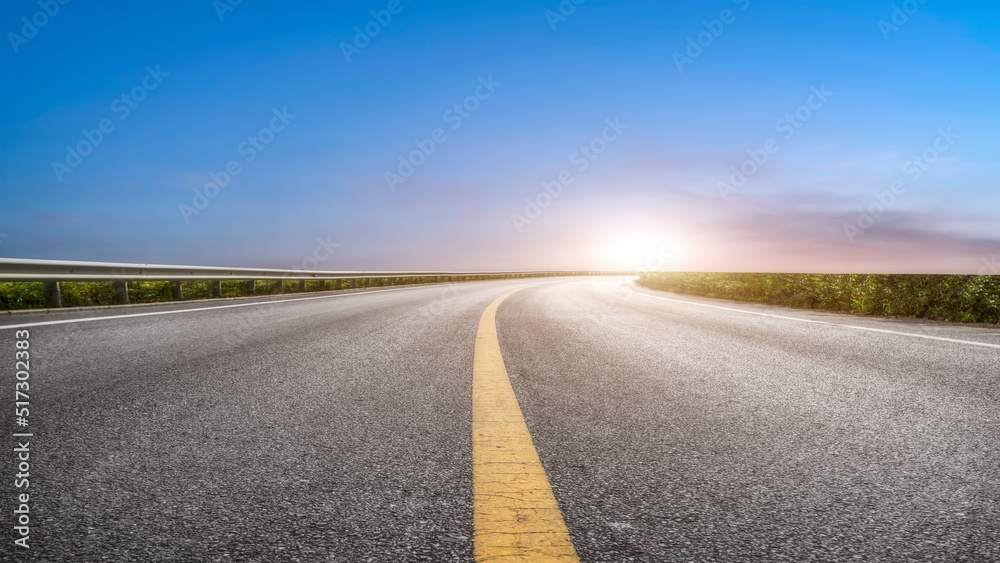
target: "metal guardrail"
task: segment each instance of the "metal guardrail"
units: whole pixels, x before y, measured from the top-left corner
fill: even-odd
[[[62,307],[59,282],[90,281],[113,281],[118,304],[129,304],[128,281],[169,281],[173,283],[173,299],[178,300],[184,299],[182,281],[212,281],[213,296],[222,297],[222,281],[246,281],[249,294],[254,295],[256,281],[275,280],[275,293],[284,292],[284,281],[299,282],[299,290],[305,290],[305,282],[313,280],[321,281],[320,290],[324,289],[328,280],[351,280],[354,288],[358,279],[382,279],[398,281],[407,278],[438,278],[434,281],[450,281],[574,275],[621,274],[626,272],[572,271],[530,271],[518,272],[390,271],[374,272],[352,271],[316,271],[168,265],[0,258],[0,282],[43,282],[47,307]]]

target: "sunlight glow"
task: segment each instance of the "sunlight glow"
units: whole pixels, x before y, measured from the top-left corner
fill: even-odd
[[[677,247],[670,237],[645,233],[630,233],[619,237],[611,238],[602,245],[600,258],[609,268],[619,270],[639,270],[654,271],[668,269],[676,257]]]

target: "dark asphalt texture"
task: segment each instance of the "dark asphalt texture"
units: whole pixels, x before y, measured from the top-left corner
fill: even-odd
[[[497,320],[504,357],[519,401],[578,552],[587,561],[1000,561],[1000,349],[846,329],[836,323],[1000,344],[1000,330],[925,322],[881,320],[708,300],[649,291],[615,278],[483,282],[399,288],[302,301],[31,328],[31,551],[13,547],[14,456],[3,455],[2,561],[472,561],[471,398],[472,349],[480,315],[497,296],[521,286],[499,309]],[[0,330],[5,441],[13,448],[14,331]],[[0,326],[122,314],[121,309],[0,317]],[[811,324],[658,300],[642,294],[834,323]],[[125,310],[128,314],[232,304],[199,302]]]
[[[615,289],[615,284],[586,281],[516,293],[499,312],[500,338],[516,394],[582,560],[592,561],[1000,561],[1000,350],[762,317],[654,300]],[[828,321],[923,333],[937,332],[948,338],[967,337],[1000,343],[1000,332],[930,323],[889,322],[672,296],[677,299]]]

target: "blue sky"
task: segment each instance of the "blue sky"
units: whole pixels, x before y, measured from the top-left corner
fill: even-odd
[[[727,271],[978,272],[1000,251],[1000,72],[1000,10],[986,3],[719,0],[695,2],[437,2],[273,3],[254,0],[130,3],[10,2],[2,10],[0,60],[5,81],[0,128],[0,257],[301,268],[318,246],[340,245],[315,267],[322,269],[517,269],[635,268]]]

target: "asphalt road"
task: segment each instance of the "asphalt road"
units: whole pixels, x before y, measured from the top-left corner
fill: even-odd
[[[15,461],[10,452],[0,460],[3,485],[0,561],[473,561],[471,408],[473,349],[480,315],[496,297],[520,286],[497,311],[499,341],[516,396],[578,553],[582,561],[1000,561],[1000,330],[925,322],[870,319],[709,300],[644,290],[618,278],[486,282],[397,288],[305,300],[261,299],[0,318],[5,443],[15,448],[13,420],[15,335],[9,325],[127,315],[131,317],[31,327],[30,550],[14,547]]]

